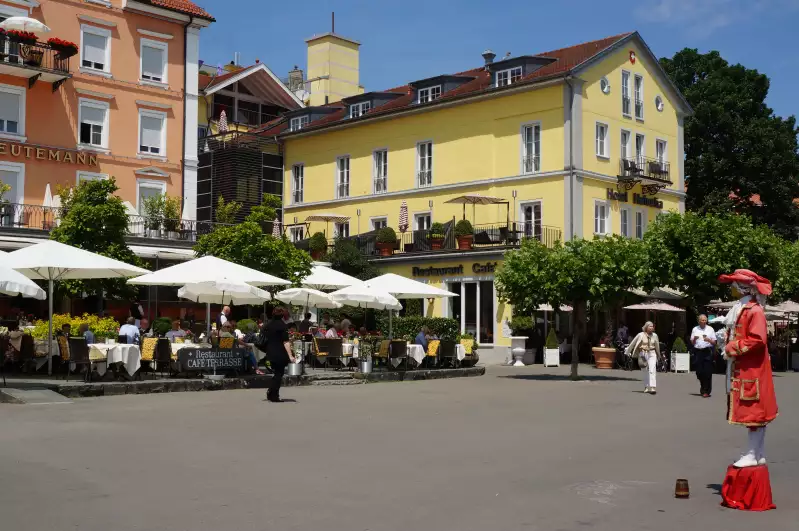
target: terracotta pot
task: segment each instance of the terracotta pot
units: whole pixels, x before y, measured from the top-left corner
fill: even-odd
[[[378,250],[380,256],[392,256],[394,247],[394,243],[387,243],[377,242],[376,247]]]
[[[438,250],[442,249],[443,245],[444,238],[439,236],[434,236],[436,237],[431,237],[431,249],[434,250]]]
[[[320,260],[325,253],[325,251],[323,250],[315,250],[317,251],[312,250],[310,253],[313,260]]]
[[[595,360],[595,367],[599,369],[612,369],[616,352],[616,348],[600,347],[593,347],[592,350]]]
[[[468,250],[472,249],[473,237],[474,236],[470,235],[465,236],[458,236],[458,243],[459,249],[464,250]]]

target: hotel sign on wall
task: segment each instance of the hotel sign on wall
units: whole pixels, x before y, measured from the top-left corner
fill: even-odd
[[[41,147],[34,145],[26,145],[15,143],[0,142],[0,155],[2,155],[33,160],[39,160],[80,165],[91,167],[98,167],[97,155],[92,153],[69,150]]]

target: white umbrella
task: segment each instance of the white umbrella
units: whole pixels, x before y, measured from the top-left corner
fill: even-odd
[[[779,311],[787,313],[799,313],[799,303],[789,300],[788,300],[773,307]]]
[[[223,109],[220,114],[218,125],[218,133],[226,133],[229,131],[229,127],[227,117],[226,111]]]
[[[662,311],[681,312],[685,312],[685,309],[681,308],[659,301],[652,301],[648,302],[630,305],[623,308],[629,310],[639,310]]]
[[[433,286],[391,273],[365,281],[368,285],[392,294],[398,299],[413,299],[436,298],[459,296],[457,294]]]
[[[34,298],[40,300],[44,300],[46,296],[45,292],[31,280],[18,271],[11,269],[4,265],[0,265],[0,293],[11,296],[21,295],[24,297]]]
[[[553,312],[553,307],[548,304],[542,304],[537,307],[538,311],[549,312]],[[574,309],[570,306],[561,304],[559,307],[559,311],[564,312],[570,312]]]
[[[49,312],[48,335],[48,373],[52,375],[52,328],[53,306],[53,281],[80,279],[123,278],[147,273],[147,270],[110,258],[51,240],[49,240],[9,253],[4,260],[6,266],[18,271],[28,278],[48,281],[48,300]]]
[[[14,30],[30,32],[38,34],[47,34],[52,30],[40,21],[29,17],[19,16],[13,16],[15,17],[10,17],[0,23],[0,28],[7,30]]]
[[[237,304],[260,304],[272,298],[268,292],[249,284],[228,280],[219,280],[206,282],[189,284],[182,287],[178,292],[179,297],[202,303]]]
[[[317,265],[311,267],[311,273],[302,280],[302,286],[318,290],[334,290],[353,285],[362,283],[362,281],[354,277],[347,275],[329,267]]]
[[[206,256],[172,266],[129,280],[128,283],[138,285],[181,286],[189,284],[227,280],[259,286],[276,285],[290,285],[290,282],[268,274],[212,256]]]
[[[276,217],[274,221],[273,222],[273,227],[272,236],[276,238],[280,238],[281,236],[281,229],[280,222],[277,217]]]
[[[385,310],[400,310],[402,307],[398,300],[389,293],[366,284],[366,283],[353,285],[334,292],[330,294],[331,299],[345,305],[367,308]]]
[[[398,227],[401,233],[405,233],[409,227],[408,214],[408,207],[406,201],[402,201],[400,208],[399,219]]]
[[[726,315],[719,315],[708,321],[708,322],[713,324],[724,323],[726,319]]]
[[[287,304],[299,306],[303,305],[307,308],[309,306],[314,306],[320,308],[340,308],[342,304],[332,299],[330,295],[314,289],[306,288],[290,288],[276,294],[275,298]]]

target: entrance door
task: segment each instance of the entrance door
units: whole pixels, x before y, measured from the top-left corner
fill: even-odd
[[[542,222],[541,201],[536,201],[534,202],[523,203],[520,205],[521,213],[521,221],[523,225],[524,235],[527,238],[534,238],[541,241],[542,227]]]
[[[493,344],[495,331],[494,306],[494,283],[490,280],[483,280],[479,281],[453,282],[448,284],[448,290],[461,296],[448,299],[448,316],[459,322],[462,333],[472,334],[480,344]]]

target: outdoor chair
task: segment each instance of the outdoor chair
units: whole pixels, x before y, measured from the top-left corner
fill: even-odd
[[[71,365],[75,363],[76,370],[82,365],[86,367],[86,374],[84,380],[91,383],[92,362],[89,355],[89,348],[85,338],[81,337],[71,337],[68,339],[69,351],[69,359],[67,360],[66,375],[67,382],[71,369]]]
[[[636,176],[643,171],[639,168],[634,160],[625,159],[623,162],[624,171],[625,175]]]
[[[446,364],[450,364],[453,367],[457,367],[458,363],[455,341],[447,340],[442,340],[440,346],[438,355],[439,361],[439,366],[443,368]]]
[[[154,373],[153,363],[155,360],[155,355],[158,338],[152,337],[145,337],[141,339],[140,349],[141,351],[141,366],[136,376],[138,379],[142,379],[142,373]],[[123,338],[127,336],[119,336]]]
[[[64,336],[60,335],[56,337],[59,353],[62,363],[67,364],[67,374],[68,376],[69,368],[70,353],[69,349],[68,338]]]
[[[425,357],[423,361],[423,365],[430,367],[435,367],[438,363],[438,354],[440,350],[441,342],[440,340],[430,340],[428,343],[428,348]]]
[[[337,360],[340,362],[342,355],[342,339],[322,338],[318,338],[316,342],[317,357],[321,352],[324,356],[324,367],[326,368],[330,366],[330,361]]]
[[[398,359],[400,362],[396,367],[398,369],[404,359],[406,366],[406,371],[408,367],[407,342],[404,340],[391,340],[389,347],[389,358],[392,360]]]
[[[126,335],[118,335],[117,342],[117,343],[122,344],[127,344],[128,342],[128,336]]]
[[[170,342],[167,338],[158,338],[156,347],[154,360],[156,364],[156,367],[163,377],[165,371],[171,376],[175,374],[174,367],[174,362],[172,358],[172,350]]]
[[[479,232],[475,232],[473,239],[473,244],[478,245],[489,245],[493,243],[493,242],[487,231],[483,230]]]
[[[508,244],[509,242],[509,232],[508,227],[500,227],[499,230],[499,243]]]

